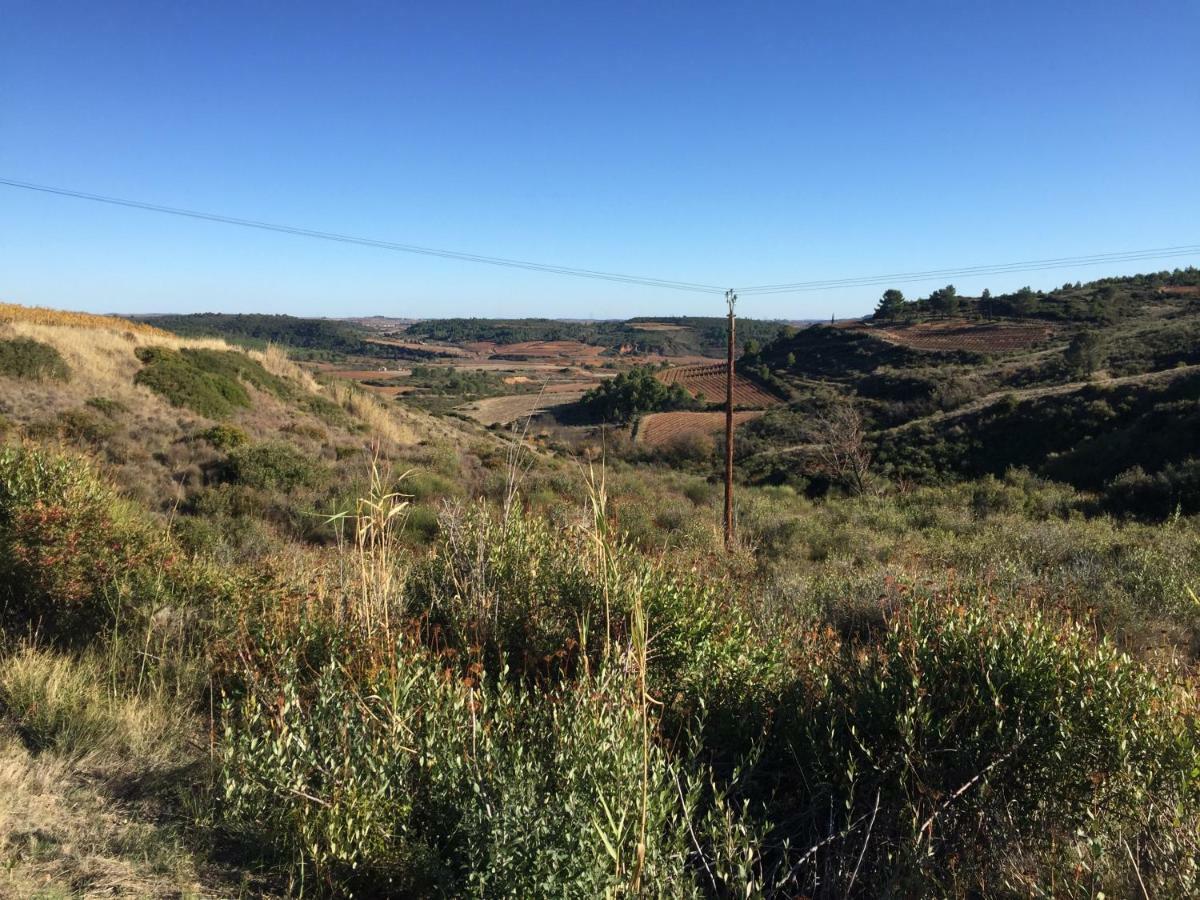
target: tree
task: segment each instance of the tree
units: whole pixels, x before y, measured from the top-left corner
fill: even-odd
[[[1065,352],[1065,361],[1072,372],[1078,375],[1090,376],[1100,367],[1103,357],[1103,348],[1101,339],[1095,331],[1085,330],[1079,332],[1074,336]]]
[[[875,310],[874,317],[881,319],[894,319],[903,311],[905,300],[903,293],[896,289],[888,289],[883,294]]]
[[[583,408],[602,421],[623,423],[643,413],[696,407],[696,403],[680,384],[668,385],[656,378],[652,369],[645,366],[637,366],[604,382],[584,395],[580,401]]]
[[[954,316],[959,310],[959,300],[955,286],[951,284],[943,288],[935,291],[929,296],[930,304],[934,311],[946,316]]]
[[[859,411],[852,401],[840,398],[815,416],[813,439],[820,467],[825,475],[845,485],[853,493],[862,494],[870,487],[872,454],[868,443],[866,427]]]
[[[993,317],[993,307],[992,296],[990,290],[986,288],[981,293],[980,302],[981,314],[990,321]]]

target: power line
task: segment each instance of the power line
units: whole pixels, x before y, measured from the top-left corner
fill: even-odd
[[[393,251],[538,272],[698,293],[721,294],[727,289],[712,285],[587,269],[388,241],[181,208],[8,179],[0,177],[0,185],[26,190],[153,212],[298,236],[358,245]],[[739,294],[755,296],[823,291],[846,288],[908,283],[938,278],[974,277],[1042,271],[1051,269],[1170,258],[1200,253],[1200,243],[1166,247],[953,268],[750,286],[738,290]]]
[[[944,277],[974,277],[987,275],[1028,272],[1070,267],[1177,257],[1200,254],[1200,244],[1094,254],[1087,256],[1065,257],[998,264],[844,278],[747,287],[739,289],[739,294],[758,295],[792,293],[919,281]]]
[[[693,292],[721,294],[725,289],[717,286],[563,266],[401,243],[247,219],[132,200],[1,178],[0,185],[136,209],[299,236],[359,245],[394,251],[546,273]]]

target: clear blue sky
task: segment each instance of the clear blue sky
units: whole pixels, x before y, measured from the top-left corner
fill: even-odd
[[[720,285],[743,285],[973,265],[1200,242],[1200,3],[1183,2],[389,3],[61,3],[50,0],[4,0],[0,28],[0,177],[391,240]],[[316,315],[541,315],[583,317],[723,311],[720,298],[496,269],[262,233],[0,188],[0,299],[24,303],[103,311],[261,311]],[[743,299],[743,315],[801,318],[866,313],[881,288]],[[961,291],[998,290],[1198,263],[1196,258],[955,281]],[[901,286],[912,297],[937,283]]]

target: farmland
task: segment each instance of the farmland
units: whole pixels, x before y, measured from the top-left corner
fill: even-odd
[[[711,436],[721,433],[725,426],[725,412],[674,411],[648,414],[641,419],[636,432],[635,442],[651,447],[662,447],[682,439],[698,435]],[[734,413],[735,428],[762,415],[762,411],[738,411]]]
[[[722,364],[680,366],[664,370],[658,377],[666,384],[681,384],[692,396],[711,402],[723,401],[726,393],[726,366]],[[763,408],[781,403],[780,398],[737,371],[735,366],[733,397],[735,408]]]
[[[1004,353],[1024,350],[1052,339],[1057,331],[1054,327],[1043,323],[1017,322],[995,323],[982,323],[964,320],[951,320],[869,328],[871,334],[886,341],[914,349],[932,351],[962,351],[980,353]]]

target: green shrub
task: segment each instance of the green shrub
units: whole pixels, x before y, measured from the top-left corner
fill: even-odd
[[[227,424],[217,424],[201,432],[199,436],[213,445],[216,449],[228,451],[242,446],[248,443],[249,438],[245,431],[235,426]]]
[[[35,447],[14,447],[0,451],[0,605],[6,630],[38,630],[51,639],[72,643],[93,640],[97,630],[120,616],[123,601],[113,585],[118,579],[135,575],[144,565],[153,569],[163,563],[163,548],[150,530],[143,525],[95,475],[85,460],[69,454],[45,451]]]
[[[246,680],[254,688],[227,707],[220,771],[225,822],[294,873],[310,872],[315,886],[331,893],[398,896],[704,896],[713,884],[741,897],[762,889],[759,861],[765,832],[712,788],[703,766],[677,763],[655,744],[647,745],[633,683],[613,671],[544,692],[529,692],[503,679],[449,677],[436,657],[419,648],[402,647],[370,674],[355,680],[344,661],[356,653],[341,636],[311,632],[298,644],[269,642],[256,651],[265,668]],[[697,846],[705,847],[704,867],[695,864]]]
[[[0,340],[0,376],[5,376],[36,381],[56,380],[65,382],[70,376],[70,369],[55,347],[25,337],[6,340]]]
[[[328,474],[326,467],[288,444],[280,443],[268,443],[256,445],[235,447],[229,454],[227,465],[230,480],[236,483],[263,490],[286,492],[299,487],[312,486],[324,480]]]
[[[206,370],[195,358],[182,352],[159,347],[138,348],[137,355],[144,365],[135,376],[135,382],[143,385],[162,396],[174,406],[185,407],[197,413],[213,418],[222,418],[231,414],[235,408],[249,406],[249,395],[239,380],[226,374]]]
[[[231,414],[236,408],[249,406],[251,401],[244,385],[248,384],[282,398],[291,398],[295,391],[287,381],[266,371],[261,364],[240,352],[199,349],[174,350],[163,347],[141,347],[136,352],[144,367],[135,375],[135,382],[144,385],[162,396],[173,405],[187,408],[211,418],[222,418]]]
[[[1083,629],[1054,626],[1039,616],[910,596],[876,643],[841,642],[812,635],[806,651],[808,662],[781,709],[786,711],[766,758],[774,768],[773,809],[777,819],[801,822],[806,814],[815,817],[792,835],[798,844],[810,840],[804,828],[827,829],[826,818],[835,810],[834,831],[845,838],[826,847],[828,871],[858,871],[857,883],[867,895],[938,895],[995,889],[1055,836],[1069,845],[1081,830],[1120,868],[1124,860],[1123,839],[1170,840],[1173,816],[1144,817],[1145,805],[1195,814],[1200,760],[1193,727],[1176,710],[1170,691],[1108,644],[1096,645]],[[1169,880],[1178,861],[1165,854],[1154,861]],[[868,819],[873,822],[869,846],[861,835]]]

